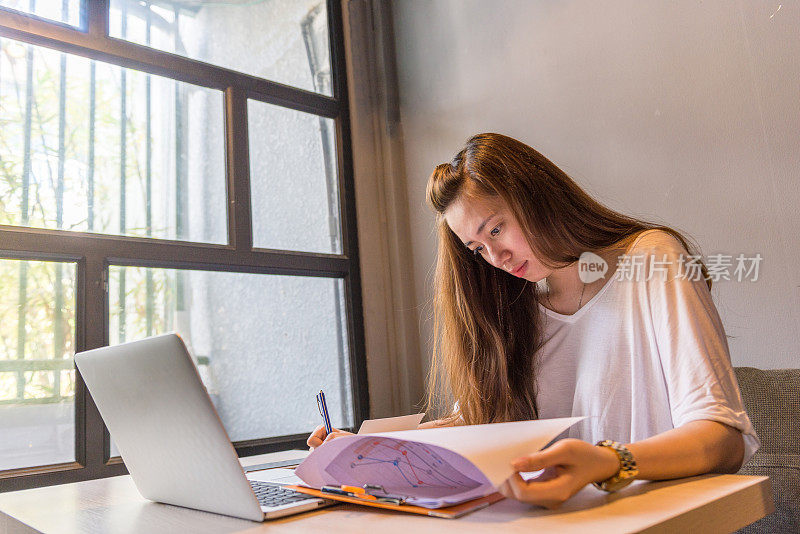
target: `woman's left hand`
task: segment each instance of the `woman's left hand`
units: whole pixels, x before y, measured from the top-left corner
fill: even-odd
[[[618,455],[606,447],[598,447],[577,439],[564,439],[543,450],[528,456],[513,460],[512,465],[516,472],[500,486],[499,490],[504,496],[551,509],[555,509],[589,483],[605,480],[616,474],[620,467]],[[518,472],[528,472],[545,470],[543,475],[525,482]]]

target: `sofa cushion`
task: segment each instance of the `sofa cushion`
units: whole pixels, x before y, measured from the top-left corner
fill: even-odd
[[[735,369],[745,408],[761,441],[761,447],[738,473],[746,475],[765,475],[770,477],[776,512],[741,530],[742,534],[800,532],[800,369],[767,370],[743,367]]]

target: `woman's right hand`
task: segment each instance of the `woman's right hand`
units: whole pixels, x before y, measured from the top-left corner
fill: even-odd
[[[327,434],[324,425],[319,425],[312,433],[307,440],[307,444],[311,450],[319,446],[323,443],[346,435],[353,435],[349,432],[340,430],[334,428],[330,434]]]

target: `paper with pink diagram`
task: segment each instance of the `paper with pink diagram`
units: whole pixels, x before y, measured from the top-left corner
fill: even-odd
[[[366,484],[382,486],[387,494],[402,495],[407,503],[428,508],[436,508],[453,505],[490,494],[514,472],[510,463],[514,459],[537,451],[582,417],[412,430],[341,437],[326,443],[314,450],[298,467],[295,472],[308,486],[318,489],[325,485],[346,485],[362,487]]]

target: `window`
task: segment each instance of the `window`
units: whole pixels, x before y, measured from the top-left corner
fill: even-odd
[[[172,331],[182,334],[233,443],[242,456],[299,446],[319,420],[313,393],[325,388],[335,425],[351,429],[365,417],[368,406],[350,149],[339,3],[322,0],[201,2],[192,0],[0,1],[0,436],[0,492],[125,473],[113,442],[72,362],[74,352]]]

